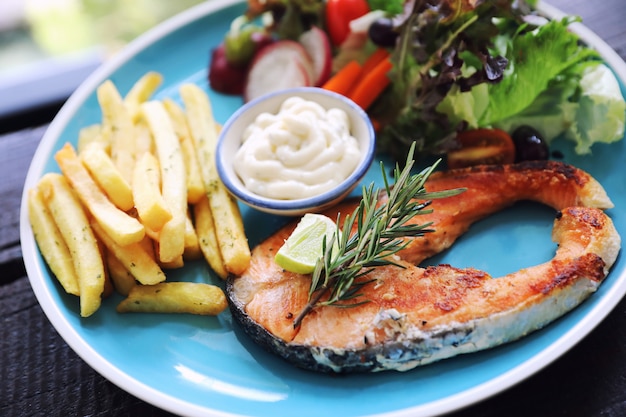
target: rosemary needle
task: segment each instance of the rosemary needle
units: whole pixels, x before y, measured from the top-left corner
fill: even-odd
[[[408,245],[407,237],[418,237],[434,230],[428,228],[433,224],[408,223],[415,215],[432,212],[428,208],[432,199],[449,197],[461,193],[465,189],[455,189],[429,193],[424,188],[425,182],[437,166],[438,162],[416,174],[411,173],[414,163],[413,157],[415,148],[413,143],[408,153],[406,164],[402,170],[397,164],[394,170],[394,186],[389,183],[382,161],[381,170],[384,183],[384,190],[376,188],[371,184],[363,189],[362,199],[353,213],[346,217],[341,228],[340,215],[336,221],[337,229],[329,241],[323,240],[323,254],[318,260],[312,274],[308,302],[293,322],[294,329],[299,327],[304,317],[318,306],[355,307],[368,301],[338,304],[339,302],[353,300],[361,295],[361,289],[372,281],[365,278],[373,268],[386,265],[398,265],[392,256]],[[384,191],[388,197],[386,202],[379,204],[379,195]],[[340,234],[340,230],[353,232]]]

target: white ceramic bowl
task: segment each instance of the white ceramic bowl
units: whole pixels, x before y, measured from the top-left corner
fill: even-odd
[[[310,87],[301,87],[275,92],[248,102],[232,115],[223,127],[218,140],[216,156],[216,165],[219,176],[230,193],[243,203],[258,210],[279,215],[294,216],[325,209],[341,201],[356,187],[368,170],[375,154],[375,133],[369,117],[359,106],[344,96],[320,88]],[[278,112],[281,105],[288,97],[298,96],[318,103],[325,108],[340,108],[346,112],[350,121],[352,134],[358,141],[361,152],[361,158],[356,168],[346,179],[331,190],[309,198],[286,200],[268,198],[254,193],[247,189],[234,170],[233,163],[237,151],[241,144],[242,135],[247,126],[251,124],[260,113],[267,112],[274,114]]]

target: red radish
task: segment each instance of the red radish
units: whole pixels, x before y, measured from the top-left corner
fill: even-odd
[[[242,94],[244,90],[244,84],[247,74],[247,68],[241,68],[231,65],[228,61],[226,57],[224,45],[222,43],[212,51],[208,77],[209,83],[212,89],[225,94],[238,95]]]
[[[314,79],[313,83],[315,86],[319,86],[326,82],[331,75],[332,67],[332,55],[330,39],[326,33],[318,27],[314,26],[311,29],[305,32],[300,36],[299,41],[312,59],[314,71]]]
[[[267,93],[293,87],[312,86],[312,80],[314,76],[313,63],[310,57],[303,47],[297,42],[289,40],[282,40],[271,44],[258,51],[250,65],[244,89],[244,100],[248,101]]]

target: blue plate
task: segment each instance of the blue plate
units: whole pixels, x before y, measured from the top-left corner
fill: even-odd
[[[124,390],[152,404],[175,413],[193,416],[259,416],[298,415],[302,417],[326,415],[359,416],[382,414],[389,416],[433,415],[452,411],[496,394],[529,376],[553,361],[589,333],[611,310],[626,292],[625,257],[619,257],[610,274],[597,293],[573,311],[547,327],[517,342],[487,351],[458,357],[403,373],[391,372],[370,375],[332,376],[302,371],[265,352],[250,341],[232,321],[229,313],[209,318],[184,315],[121,315],[114,312],[120,296],[108,298],[97,313],[88,319],[80,319],[77,297],[66,295],[47,268],[35,244],[23,203],[21,215],[21,237],[24,260],[32,287],[45,313],[62,337],[90,366]],[[242,104],[240,99],[217,94],[207,89],[206,74],[210,49],[220,41],[231,20],[244,10],[242,3],[229,0],[213,0],[176,17],[139,39],[96,71],[72,96],[50,126],[35,155],[24,188],[32,188],[44,172],[59,171],[52,156],[66,141],[76,144],[79,128],[101,121],[94,89],[104,80],[110,78],[124,94],[146,71],[158,71],[164,76],[165,84],[157,93],[157,98],[170,97],[179,101],[178,88],[182,83],[192,82],[206,88],[213,103],[216,119],[222,123]],[[553,212],[540,206],[522,204],[479,223],[450,250],[436,260],[459,266],[474,266],[498,275],[550,259],[555,249],[550,237]],[[569,144],[557,144],[567,161],[593,174],[605,187],[618,209],[608,210],[619,232],[626,236],[626,184],[622,170],[626,160],[626,140],[609,146],[595,145],[593,156],[581,158],[574,155]],[[242,208],[250,243],[254,244],[277,228],[285,220]],[[624,85],[626,78],[626,65],[605,43],[581,25],[578,30],[584,40],[598,48]],[[169,275],[170,279],[221,283],[201,261]],[[379,180],[379,167],[375,166],[364,181]],[[556,17],[559,12],[544,5],[544,12]]]

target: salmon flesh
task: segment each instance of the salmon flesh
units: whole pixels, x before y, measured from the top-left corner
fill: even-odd
[[[274,256],[296,224],[286,226],[254,248],[250,267],[243,275],[230,277],[226,285],[232,314],[254,341],[299,367],[316,371],[341,373],[392,370],[403,371],[457,355],[486,349],[516,340],[548,324],[577,306],[595,291],[607,275],[620,250],[621,240],[610,218],[602,211],[613,206],[602,186],[588,174],[572,166],[557,162],[532,162],[501,166],[486,166],[433,173],[426,183],[427,192],[464,187],[463,194],[431,202],[432,213],[416,216],[415,221],[422,224],[432,222],[433,233],[411,240],[406,248],[396,256],[396,264],[376,268],[364,278],[373,281],[362,288],[362,296],[349,302],[368,301],[357,306],[342,309],[335,306],[318,307],[306,316],[299,327],[294,328],[294,320],[307,303],[311,277],[284,271],[274,261]],[[471,268],[458,268],[446,264],[424,267],[416,266],[425,259],[446,249],[475,222],[520,200],[533,200],[557,209],[551,238],[559,245],[551,261],[523,269],[495,279],[485,272]],[[347,201],[325,213],[332,218],[353,212],[358,202]]]

